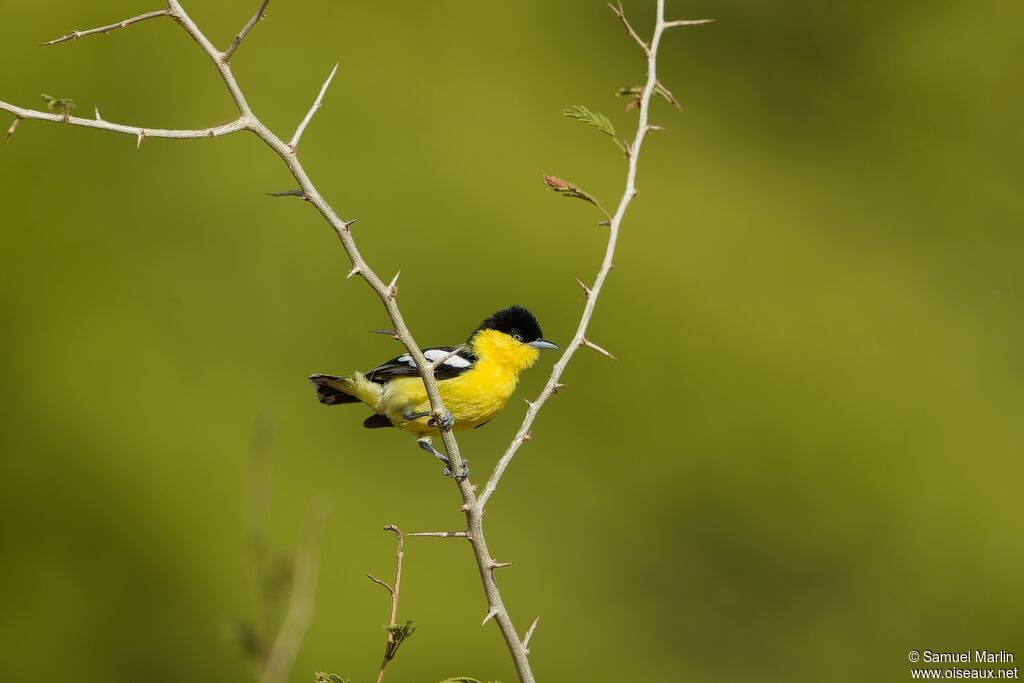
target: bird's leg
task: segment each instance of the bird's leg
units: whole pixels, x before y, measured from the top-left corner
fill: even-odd
[[[430,436],[418,438],[417,441],[417,445],[422,449],[429,453],[443,462],[447,466],[451,464],[447,456],[435,449],[432,445]]]
[[[411,422],[417,419],[431,415],[431,411],[413,412],[413,407],[410,405],[405,408],[402,414],[402,418],[407,422]]]
[[[450,465],[450,461],[448,457],[434,448],[432,445],[430,435],[417,439],[417,445],[424,450],[440,460],[445,464],[445,468],[442,475],[447,477],[452,476]],[[461,479],[468,477],[469,473],[468,461],[463,458],[463,471],[459,477]]]

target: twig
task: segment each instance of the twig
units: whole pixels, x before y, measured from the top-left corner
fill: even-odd
[[[386,589],[393,598],[395,591],[389,584],[369,573],[366,574],[368,579]]]
[[[558,381],[579,347],[587,346],[607,356],[612,355],[586,339],[587,330],[605,281],[613,265],[613,259],[623,218],[636,192],[636,177],[641,147],[650,127],[648,123],[652,96],[658,85],[657,68],[657,54],[663,33],[669,26],[664,17],[664,0],[657,0],[656,21],[653,35],[649,45],[637,35],[626,18],[620,4],[609,6],[623,23],[628,34],[644,48],[647,64],[647,80],[639,96],[637,131],[629,150],[625,188],[609,226],[608,239],[603,260],[594,282],[589,288],[585,286],[586,302],[575,334],[562,356],[556,363],[546,384],[536,400],[530,403],[523,421],[515,437],[498,462],[478,499],[482,508],[494,493],[502,476],[521,446],[530,438],[533,422],[546,401],[562,386]]]
[[[246,36],[259,21],[264,18],[266,8],[271,0],[263,0],[259,8],[255,14],[233,39],[228,49],[223,54],[221,58],[222,62],[228,62]]]
[[[219,137],[247,129],[247,122],[243,117],[227,124],[203,129],[166,129],[143,127],[112,123],[101,119],[91,119],[72,116],[66,118],[63,114],[46,112],[22,108],[0,100],[0,109],[14,114],[17,119],[39,120],[97,129],[138,137],[141,133],[150,138],[193,139]]]
[[[386,525],[383,530],[394,532],[397,538],[395,581],[393,588],[386,583],[367,573],[368,578],[387,589],[391,597],[391,607],[386,645],[384,654],[375,683],[381,683],[384,677],[386,668],[395,655],[399,646],[412,632],[411,622],[407,622],[405,629],[397,624],[398,607],[400,595],[402,571],[402,566],[404,555],[404,535],[396,525]]]
[[[627,33],[641,48],[650,61],[652,54],[652,47],[638,35],[626,17],[620,0],[617,0],[615,4],[607,3],[609,7],[616,15],[624,25]]]
[[[133,24],[150,19],[162,17],[170,15],[170,10],[167,8],[149,12],[112,24],[92,29],[77,31],[73,31],[68,34],[47,42],[41,44],[41,46],[48,46],[73,40],[91,35],[102,33],[105,34],[112,30],[125,28]]]
[[[262,683],[283,683],[287,679],[314,612],[319,569],[318,536],[326,515],[326,504],[321,500],[316,500],[311,507],[305,542],[295,555],[293,584],[289,603],[281,627],[270,651],[260,679]]]
[[[336,64],[323,84],[316,99],[304,118],[297,128],[291,140],[288,145],[294,155],[296,152],[299,141],[304,131],[316,112],[321,107],[323,98],[338,69],[339,64]]]
[[[467,538],[467,533],[463,531],[443,531],[439,532],[416,532],[407,534],[407,536],[414,537],[427,537],[450,538]]]
[[[715,22],[715,19],[699,19],[697,20],[678,20],[666,22],[664,27],[668,28],[690,26],[703,25]]]

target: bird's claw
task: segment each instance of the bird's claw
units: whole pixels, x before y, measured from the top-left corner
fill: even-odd
[[[455,478],[459,480],[465,480],[469,475],[469,467],[468,460],[463,459],[462,468],[462,473]],[[452,472],[450,468],[450,463],[447,464],[449,465],[445,467],[442,474],[446,477],[451,477],[453,476]]]
[[[454,418],[450,412],[446,410],[441,415],[430,418],[426,424],[430,427],[437,427],[443,429],[449,429],[453,427],[455,423]]]

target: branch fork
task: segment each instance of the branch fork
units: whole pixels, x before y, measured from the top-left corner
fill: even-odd
[[[656,93],[675,103],[670,93],[660,85],[657,74],[657,57],[663,33],[677,23],[666,21],[665,16],[664,0],[657,0],[655,27],[650,43],[641,38],[627,18],[620,2],[608,3],[613,13],[620,19],[628,36],[642,48],[647,62],[647,76],[645,84],[634,94],[638,116],[636,134],[628,149],[625,187],[616,209],[610,219],[608,237],[603,261],[591,287],[577,280],[583,290],[586,301],[572,342],[566,345],[566,350],[556,363],[544,388],[533,402],[528,401],[528,410],[515,437],[499,460],[478,499],[481,506],[485,505],[496,490],[501,478],[520,448],[527,440],[538,413],[549,398],[565,386],[559,380],[578,349],[586,347],[613,359],[615,355],[586,338],[587,330],[605,282],[614,265],[613,260],[624,215],[637,193],[636,178],[641,148],[647,134],[651,129],[649,122],[652,96]]]
[[[180,139],[214,138],[245,130],[254,134],[282,159],[297,183],[299,189],[270,194],[275,197],[296,196],[310,203],[334,230],[351,262],[350,277],[358,274],[379,297],[393,325],[392,336],[403,344],[421,375],[433,415],[446,414],[430,362],[424,357],[396,304],[398,274],[388,285],[364,261],[348,228],[355,221],[342,219],[321,195],[298,160],[297,149],[305,130],[320,107],[337,70],[336,64],[321,87],[317,97],[287,143],[271,131],[252,111],[231,69],[230,60],[256,24],[263,18],[270,0],[262,0],[256,12],[222,53],[213,45],[185,11],[179,0],[167,0],[166,8],[134,16],[117,23],[86,30],[77,30],[43,44],[52,45],[124,28],[151,19],[170,17],[187,33],[213,63],[238,111],[238,118],[229,123],[202,129],[174,130],[118,124],[101,119],[97,108],[95,120],[22,108],[0,101],[0,108],[16,117],[7,132],[9,140],[20,122],[26,119],[55,122],[135,136],[138,147],[145,137]],[[483,623],[493,619],[502,633],[521,683],[535,683],[526,648],[536,627],[536,619],[521,640],[514,626],[494,580],[494,569],[508,565],[494,560],[488,549],[482,526],[485,507],[519,448],[530,438],[532,423],[548,398],[564,386],[558,381],[575,352],[584,345],[612,358],[610,353],[586,339],[586,332],[607,275],[610,271],[623,217],[636,192],[635,180],[639,155],[646,134],[655,128],[648,124],[651,98],[655,92],[674,102],[672,95],[657,81],[656,64],[661,37],[668,28],[704,24],[710,20],[664,20],[664,0],[656,0],[657,14],[653,35],[649,42],[638,36],[619,3],[609,5],[622,23],[628,36],[642,48],[647,62],[647,82],[636,96],[638,115],[637,134],[625,148],[627,163],[625,190],[614,213],[607,216],[608,238],[604,259],[591,287],[583,285],[586,301],[574,338],[554,367],[546,385],[536,400],[529,403],[528,411],[514,439],[499,460],[479,497],[468,478],[455,478],[463,502],[460,508],[466,515],[467,529],[459,532],[423,532],[411,535],[470,539],[489,607]],[[391,626],[396,629],[397,607],[404,536],[396,527],[388,527],[398,535],[396,579],[393,587],[371,575],[371,579],[388,589],[393,600]],[[464,466],[459,447],[450,429],[440,430],[452,472],[462,471]],[[389,649],[378,675],[378,683],[384,675]],[[392,643],[393,631],[389,630],[389,647]],[[572,187],[583,198],[590,196]]]

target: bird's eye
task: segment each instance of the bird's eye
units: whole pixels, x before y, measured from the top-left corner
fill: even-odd
[[[517,333],[513,333],[513,336],[512,334],[513,339],[519,342],[523,342],[523,338],[521,334]]]

